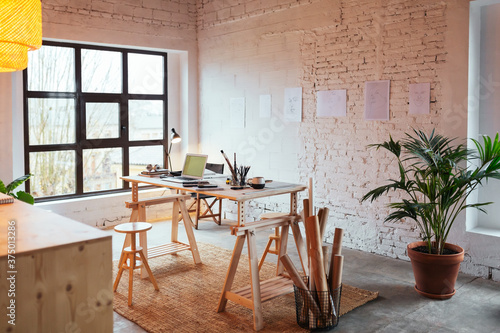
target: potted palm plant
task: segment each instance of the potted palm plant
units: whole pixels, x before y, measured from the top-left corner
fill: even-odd
[[[6,186],[2,180],[0,180],[0,192],[11,196],[17,199],[33,205],[34,203],[34,199],[32,195],[24,191],[18,191],[14,193],[13,191],[19,186],[26,181],[31,177],[31,173],[26,175],[22,176],[14,180]]]
[[[459,214],[467,208],[476,208],[484,212],[483,206],[492,203],[467,203],[467,199],[471,192],[489,178],[500,179],[500,145],[498,132],[493,141],[488,135],[483,137],[482,142],[472,139],[476,150],[470,150],[462,144],[455,144],[454,140],[434,133],[434,129],[428,137],[423,131],[414,130],[412,134],[406,133],[406,137],[396,142],[390,137],[389,141],[369,146],[379,149],[383,148],[395,155],[399,169],[399,177],[392,179],[386,184],[369,191],[362,199],[373,201],[391,190],[403,193],[401,200],[387,205],[393,210],[384,221],[398,221],[406,218],[415,222],[420,230],[422,241],[408,244],[407,253],[411,261],[416,283],[415,288],[420,294],[430,298],[447,299],[453,296],[455,292],[454,286],[465,251],[460,247],[446,242],[450,231]]]

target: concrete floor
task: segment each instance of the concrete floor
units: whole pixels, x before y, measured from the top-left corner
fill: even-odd
[[[343,281],[348,284],[365,289],[379,292],[379,298],[342,316],[337,327],[331,331],[340,332],[392,332],[479,333],[500,332],[500,283],[460,274],[455,287],[457,291],[454,297],[446,301],[430,300],[419,295],[413,290],[414,280],[410,262],[343,248],[344,262]],[[195,230],[196,240],[232,250],[234,245],[235,237],[230,235],[228,223],[224,223],[220,226],[210,221],[200,222],[199,230]],[[165,236],[170,234],[170,221],[153,223],[153,231],[148,232],[148,245],[154,246],[165,242]],[[114,332],[126,333],[145,332],[143,329],[114,312]],[[113,236],[113,259],[118,260],[124,238],[123,234],[108,230]],[[257,235],[259,254],[264,250],[270,230]],[[292,237],[289,237],[289,254],[298,267],[299,263]],[[186,242],[185,233],[180,226],[179,231],[179,239]],[[277,257],[271,254],[265,261],[275,262]]]

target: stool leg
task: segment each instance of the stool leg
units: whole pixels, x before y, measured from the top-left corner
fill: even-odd
[[[124,256],[123,251],[120,259],[119,268],[119,270],[117,276],[114,283],[113,291],[116,292],[117,288],[123,272],[124,270],[123,266],[125,265],[124,258],[126,261],[126,256]]]
[[[159,287],[158,286],[155,278],[151,270],[147,260],[142,250],[139,252],[142,262],[143,265],[146,269],[149,275],[150,279],[154,286],[155,290],[159,291]]]
[[[268,241],[262,257],[260,260],[258,267],[259,272],[263,264],[267,254],[268,253],[273,240],[271,239],[268,240]]]
[[[130,261],[129,266],[129,286],[128,305],[131,306],[132,304],[133,282],[133,273],[136,266],[135,264],[136,260],[136,233],[132,233],[131,236],[131,252],[126,254],[128,255]]]
[[[129,272],[129,288],[128,293],[129,291],[128,300],[128,306],[130,306],[132,305],[132,301],[133,283],[133,274],[135,266],[135,253],[131,253],[131,255],[128,255],[129,259],[130,259]]]
[[[275,248],[277,252],[278,259],[277,266],[277,275],[281,274],[280,273],[280,265],[281,241],[280,231],[280,227],[276,227],[275,230],[275,236],[277,237],[275,240]]]

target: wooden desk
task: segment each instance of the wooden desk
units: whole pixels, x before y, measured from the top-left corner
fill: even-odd
[[[218,198],[231,200],[237,202],[238,206],[238,215],[237,226],[242,226],[246,223],[245,218],[246,205],[250,200],[278,195],[287,194],[291,194],[291,201],[295,201],[290,206],[296,205],[296,193],[305,190],[307,186],[281,182],[276,182],[268,183],[264,189],[256,190],[258,189],[247,188],[240,190],[231,190],[229,185],[225,184],[225,180],[218,178],[211,179],[210,182],[214,184],[218,184],[223,190],[214,191],[212,190],[205,191],[201,190],[197,190],[193,187],[185,187],[180,183],[171,182],[158,178],[145,177],[137,175],[138,176],[131,176],[121,177],[124,181],[131,182],[132,188],[132,201],[138,201],[138,184],[141,183],[174,189],[184,193],[190,192],[210,195]],[[296,208],[294,211],[290,213],[296,214]]]
[[[297,193],[306,189],[306,186],[280,182],[267,183],[265,188],[260,190],[249,188],[234,190],[220,180],[213,179],[210,183],[217,183],[223,189],[206,191],[196,189],[192,187],[185,187],[178,183],[169,182],[161,179],[138,176],[130,176],[121,178],[132,183],[132,195],[137,201],[138,195],[138,184],[142,183],[174,189],[183,193],[190,192],[212,195],[220,199],[228,199],[238,203],[238,216],[237,225],[231,228],[231,233],[237,237],[217,309],[218,313],[224,311],[228,300],[249,308],[253,311],[254,323],[254,330],[263,329],[262,302],[266,301],[293,291],[293,283],[287,276],[283,275],[284,270],[282,264],[278,262],[277,276],[267,281],[260,281],[258,265],[259,261],[256,246],[256,231],[260,229],[278,227],[282,227],[281,238],[280,256],[286,254],[289,227],[291,227],[303,269],[307,275],[307,256],[298,224],[297,205]],[[245,216],[246,205],[250,200],[284,194],[290,195],[290,206],[289,215],[263,221],[245,222]],[[250,286],[236,290],[231,289],[245,240],[248,246],[250,273]]]
[[[0,288],[2,292],[0,302],[4,315],[0,323],[0,332],[57,332],[76,331],[85,332],[113,332],[112,251],[112,237],[108,233],[28,204],[16,200],[11,204],[0,204]],[[15,326],[8,323],[9,305],[15,300]],[[13,292],[8,296],[9,289]]]

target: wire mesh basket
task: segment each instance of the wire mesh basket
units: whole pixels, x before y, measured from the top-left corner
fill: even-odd
[[[340,302],[342,285],[333,291],[312,291],[301,289],[294,284],[294,291],[296,306],[296,318],[299,326],[306,329],[320,331],[332,329],[338,325],[339,318]],[[307,286],[308,283],[308,278],[307,276],[303,278]],[[309,294],[312,298],[308,296]]]

